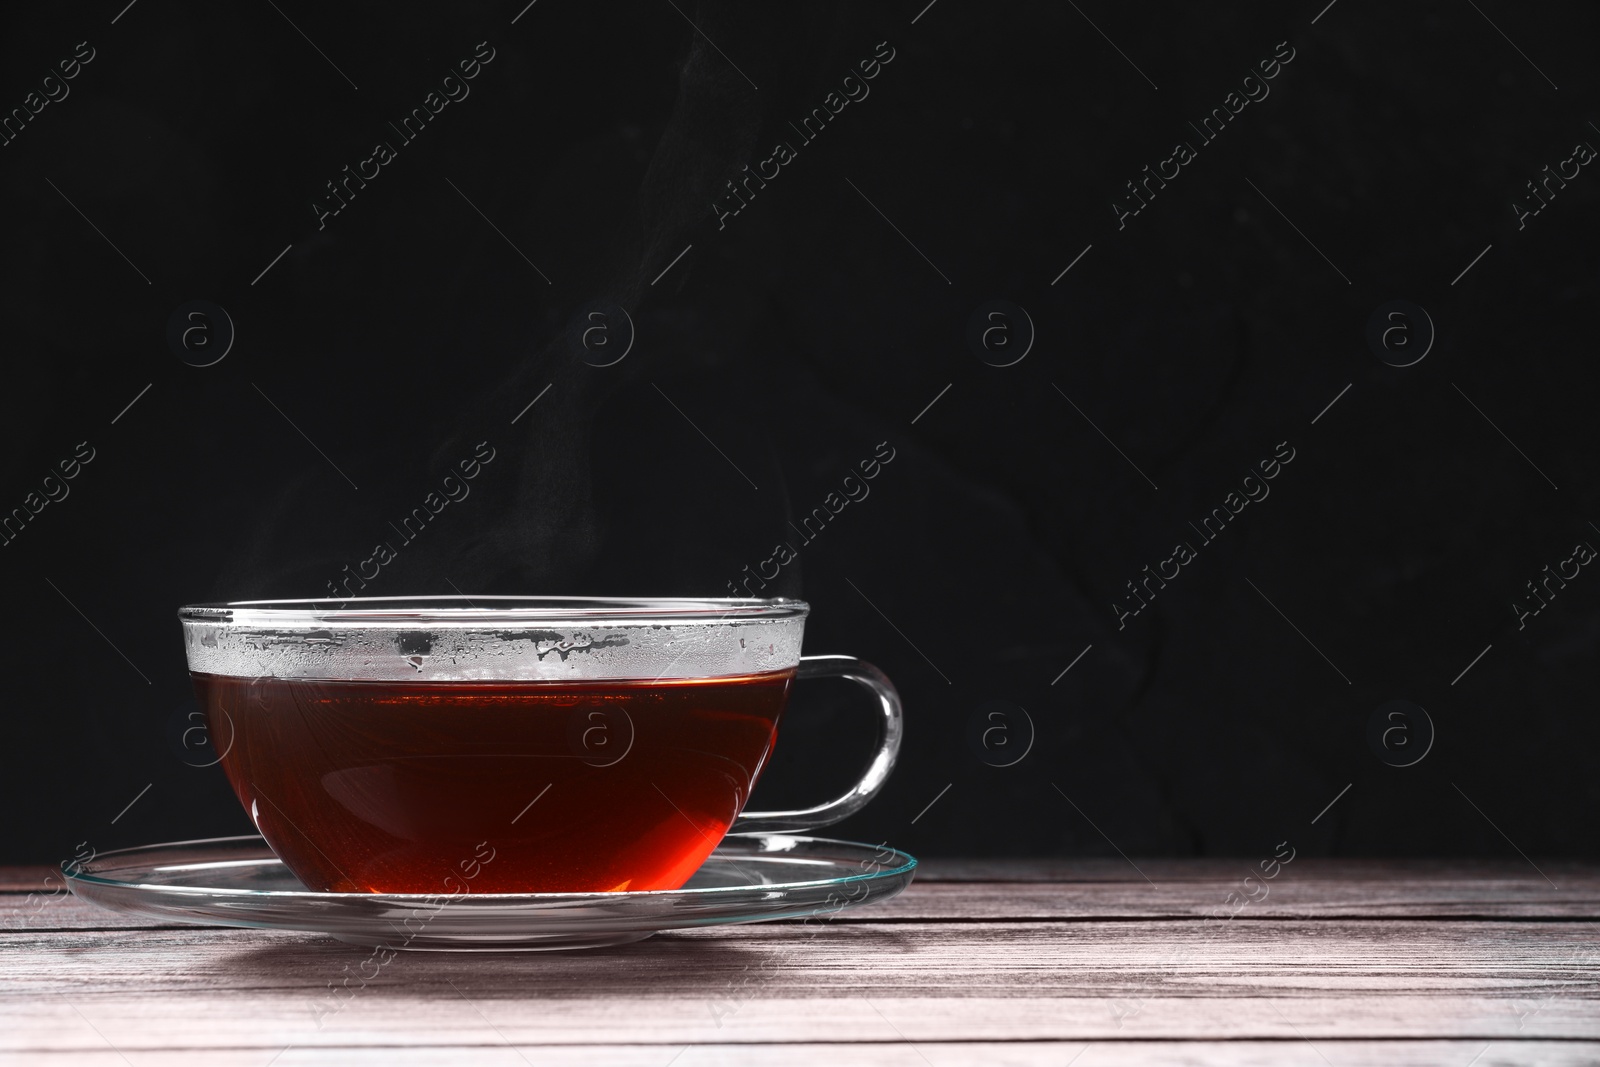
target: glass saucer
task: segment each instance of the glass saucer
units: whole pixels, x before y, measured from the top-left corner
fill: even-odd
[[[86,864],[64,864],[66,879],[76,896],[108,908],[158,920],[311,932],[372,948],[450,950],[530,950],[599,947],[641,940],[659,931],[827,914],[890,898],[910,884],[917,860],[898,850],[830,839],[765,834],[727,837],[683,889],[647,892],[490,894],[378,894],[306,891],[258,835],[145,846],[100,854]]]

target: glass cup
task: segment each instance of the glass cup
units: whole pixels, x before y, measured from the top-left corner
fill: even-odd
[[[498,893],[665,890],[680,888],[729,832],[782,832],[828,826],[859,810],[879,792],[893,766],[901,739],[901,702],[880,670],[850,656],[800,656],[807,603],[786,599],[647,599],[532,597],[384,597],[337,602],[259,601],[185,607],[179,611],[191,676],[228,781],[266,842],[308,889],[337,892]],[[843,795],[811,808],[770,812],[742,811],[771,749],[795,678],[845,677],[870,691],[882,725],[879,746],[861,779]]]

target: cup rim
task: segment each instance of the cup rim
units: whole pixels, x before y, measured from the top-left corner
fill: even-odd
[[[731,619],[739,621],[805,618],[810,609],[806,601],[790,598],[617,597],[458,595],[355,597],[342,600],[302,599],[254,600],[185,605],[178,610],[179,620],[241,626],[279,626],[299,624],[376,626],[391,625],[418,626],[536,623],[540,625],[613,623],[644,624],[667,622],[712,623]]]

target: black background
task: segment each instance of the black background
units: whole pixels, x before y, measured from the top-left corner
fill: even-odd
[[[1264,854],[1285,838],[1306,855],[1593,855],[1600,812],[1592,661],[1600,640],[1600,578],[1586,569],[1519,630],[1512,602],[1596,530],[1595,169],[1587,166],[1520,230],[1513,200],[1582,141],[1596,146],[1594,6],[1489,3],[1168,5],[674,4],[236,5],[120,0],[9,10],[0,104],[8,113],[84,40],[95,57],[1,152],[5,382],[0,511],[18,507],[82,441],[96,457],[0,551],[7,599],[0,861],[56,861],[84,840],[105,848],[249,829],[223,778],[180,741],[192,708],[174,609],[185,602],[320,594],[483,440],[498,458],[365,592],[720,595],[884,441],[896,457],[767,590],[810,601],[807,652],[850,652],[882,665],[905,695],[909,729],[900,767],[876,804],[835,832],[923,853]],[[826,686],[797,698],[756,807],[816,800],[850,780],[872,740],[860,708]],[[1124,629],[1111,605],[1283,441],[1295,460]],[[1366,739],[1373,710],[1398,698],[1426,707],[1437,734],[1421,763],[1388,767]],[[238,334],[222,362],[194,368],[167,343],[169,316],[191,299],[225,307]],[[1015,366],[989,366],[966,342],[973,311],[995,298],[1025,307],[1038,336]],[[582,362],[563,331],[595,299],[627,308],[638,334],[627,359],[603,369]],[[1438,336],[1420,363],[1393,368],[1365,340],[1369,317],[1397,298],[1425,308]],[[1013,766],[988,766],[971,725],[995,699],[1027,710],[1033,747]],[[389,130],[483,40],[495,57],[410,145]],[[1210,145],[1189,130],[1282,43],[1295,57]],[[811,144],[789,129],[886,41],[895,56]],[[782,139],[798,156],[719,230],[711,200]],[[1111,204],[1185,139],[1199,155],[1121,230]],[[398,156],[320,229],[312,203],[384,139]]]

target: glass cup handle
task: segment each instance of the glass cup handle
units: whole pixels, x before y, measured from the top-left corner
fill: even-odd
[[[832,801],[810,808],[769,812],[744,812],[732,825],[730,833],[762,833],[811,829],[834,824],[859,811],[882,789],[895,763],[902,737],[902,704],[898,693],[886,675],[876,667],[854,657],[842,655],[802,656],[797,669],[796,680],[823,677],[842,677],[860,685],[875,696],[882,723],[881,741],[876,753],[862,778],[849,790]]]

